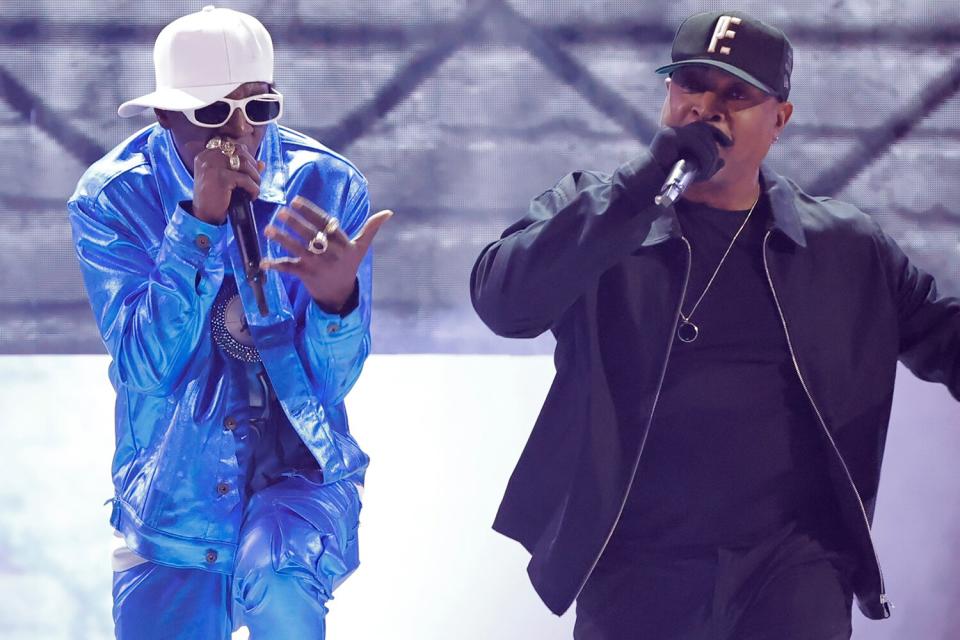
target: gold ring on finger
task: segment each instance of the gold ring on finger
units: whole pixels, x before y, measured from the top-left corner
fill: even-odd
[[[222,141],[221,151],[228,155],[233,155],[236,151],[236,143],[229,139]]]
[[[206,149],[220,149],[222,145],[222,139],[218,136],[216,136],[207,141],[206,145]]]
[[[229,165],[232,170],[236,171],[240,169],[241,163],[240,157],[237,155],[229,155]]]
[[[322,231],[318,231],[314,237],[310,241],[307,246],[307,250],[316,255],[321,255],[326,252],[329,246],[329,241],[326,234]]]
[[[340,223],[337,217],[331,217],[322,231],[328,236],[334,234],[340,227]]]

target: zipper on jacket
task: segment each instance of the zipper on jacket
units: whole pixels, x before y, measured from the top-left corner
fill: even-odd
[[[884,617],[889,617],[892,606],[885,592],[885,583],[873,539],[870,525],[862,499],[853,481],[852,476],[847,466],[803,377],[790,335],[785,317],[770,272],[767,256],[767,247],[772,231],[768,229],[763,242],[763,259],[765,272],[784,331],[790,356],[801,385],[818,420],[831,445],[836,457],[840,462],[850,486],[857,499],[863,519],[880,580],[880,589],[879,600],[884,612]]]
[[[599,552],[596,556],[589,570],[583,579],[574,597],[574,601],[578,598],[589,578],[592,574],[609,543],[622,515],[634,481],[652,423],[652,419],[658,402],[669,359],[679,323],[681,310],[687,289],[691,272],[692,260],[692,248],[686,237],[680,236],[687,249],[687,266],[680,297],[678,301],[675,317],[671,330],[669,334],[670,338],[667,347],[667,353],[661,370],[657,389],[637,456],[631,472],[627,492],[621,504],[616,518]]]

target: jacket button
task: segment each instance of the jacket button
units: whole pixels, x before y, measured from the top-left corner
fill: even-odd
[[[200,234],[196,237],[195,242],[196,246],[203,250],[208,250],[211,244],[209,237],[203,234]]]
[[[208,564],[212,564],[216,562],[218,558],[218,554],[216,550],[207,550],[205,555],[205,559]]]
[[[328,334],[333,334],[337,333],[340,329],[341,328],[339,324],[335,323],[329,323],[326,329]]]
[[[229,484],[225,482],[221,482],[217,484],[217,493],[222,496],[228,494],[231,489]]]
[[[231,431],[237,428],[238,422],[235,417],[231,416],[227,416],[224,421],[224,428]]]

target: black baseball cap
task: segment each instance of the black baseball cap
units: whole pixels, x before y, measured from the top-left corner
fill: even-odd
[[[782,31],[740,11],[702,13],[691,16],[682,23],[675,36],[672,48],[672,63],[655,69],[658,74],[671,73],[679,67],[689,65],[704,65],[716,67],[732,74],[782,101],[787,99],[790,91],[790,80],[793,64],[792,46]]]

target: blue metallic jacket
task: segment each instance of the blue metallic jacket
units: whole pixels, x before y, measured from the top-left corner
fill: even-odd
[[[111,521],[131,550],[158,563],[230,573],[244,509],[234,436],[229,427],[250,414],[246,381],[218,349],[211,334],[210,311],[226,274],[244,272],[229,224],[209,225],[187,213],[180,204],[192,200],[193,178],[178,155],[169,132],[154,124],[123,142],[85,172],[68,204],[77,255],[99,330],[112,359],[108,375],[116,391],[116,450],[112,469],[115,491]],[[268,270],[264,289],[271,313],[260,317],[250,288],[242,276],[236,279],[250,332],[285,417],[322,468],[325,483],[346,480],[361,483],[369,459],[350,435],[343,400],[356,380],[370,348],[371,261],[369,254],[358,269],[359,305],[343,317],[321,311],[297,278]],[[284,249],[262,237],[262,230],[285,203],[300,194],[339,219],[347,235],[356,235],[370,213],[366,180],[351,163],[306,136],[272,123],[265,134],[257,156],[266,166],[254,211],[265,256],[283,256]]]

